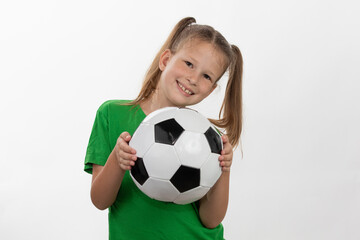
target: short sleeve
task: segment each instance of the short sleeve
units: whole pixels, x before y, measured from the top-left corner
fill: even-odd
[[[110,142],[109,135],[109,125],[107,113],[106,108],[104,104],[97,110],[96,116],[90,137],[86,153],[84,171],[85,171],[91,174],[92,172],[92,164],[96,164],[104,166],[111,152]]]

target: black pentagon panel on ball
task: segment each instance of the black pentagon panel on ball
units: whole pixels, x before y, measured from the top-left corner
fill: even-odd
[[[149,176],[146,169],[142,158],[137,158],[136,162],[135,160],[135,164],[131,169],[131,173],[132,175],[137,181],[140,185],[143,185],[145,182],[149,177]]]
[[[160,143],[172,145],[174,145],[177,140],[180,136],[184,130],[176,121],[174,118],[173,118],[161,122],[156,124],[154,129],[155,133],[155,142]]]
[[[221,138],[214,129],[210,127],[205,133],[205,135],[209,143],[211,150],[212,154],[213,153],[221,154],[222,146],[222,142]]]
[[[179,191],[181,193],[197,187],[200,185],[200,169],[185,166],[181,166],[173,176],[170,180],[170,181]]]

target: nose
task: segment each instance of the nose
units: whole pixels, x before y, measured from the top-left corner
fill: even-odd
[[[199,74],[195,73],[192,73],[188,75],[187,79],[190,85],[195,85],[195,86],[197,85],[200,78]]]

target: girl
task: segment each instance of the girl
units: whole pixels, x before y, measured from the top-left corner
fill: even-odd
[[[242,57],[238,47],[229,44],[221,34],[209,26],[195,24],[195,18],[184,18],[177,24],[151,64],[138,97],[134,101],[116,100],[106,101],[98,110],[90,138],[85,159],[85,171],[92,174],[91,199],[94,205],[101,210],[109,208],[109,239],[188,239],[223,239],[223,227],[221,222],[225,216],[228,204],[230,167],[232,162],[233,152],[233,146],[237,146],[240,138],[242,122]],[[229,76],[225,97],[219,114],[220,120],[210,119],[212,123],[226,131],[227,135],[223,135],[222,139],[224,148],[219,159],[219,163],[222,168],[222,174],[217,182],[202,199],[192,204],[182,205],[157,201],[149,198],[138,189],[131,179],[129,171],[136,161],[136,149],[131,148],[128,144],[135,129],[148,114],[160,108],[171,106],[185,107],[198,103],[208,96],[217,86],[217,82],[227,69]]]

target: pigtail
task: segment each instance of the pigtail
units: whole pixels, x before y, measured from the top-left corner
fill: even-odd
[[[188,17],[179,21],[174,28],[161,48],[158,52],[146,73],[141,90],[139,94],[136,99],[129,103],[129,105],[137,105],[149,98],[152,95],[156,88],[161,75],[161,71],[159,68],[159,63],[161,54],[167,49],[174,50],[174,44],[183,30],[192,23],[196,23],[196,19],[192,17]]]
[[[210,119],[210,121],[217,126],[224,129],[229,138],[230,143],[235,147],[239,144],[240,137],[242,130],[242,84],[243,62],[242,56],[240,51],[238,47],[234,45],[231,45],[232,52],[233,58],[229,66],[229,77],[228,82],[226,88],[225,95],[220,111],[219,116],[219,120]]]

